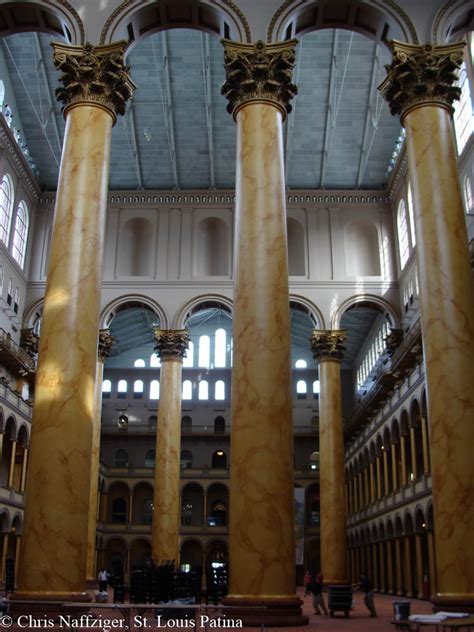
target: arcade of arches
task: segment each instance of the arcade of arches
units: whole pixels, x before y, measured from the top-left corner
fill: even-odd
[[[144,564],[166,560],[205,570],[213,561],[229,564],[229,604],[267,605],[280,625],[306,624],[295,589],[305,569],[322,570],[327,582],[355,582],[367,568],[377,591],[432,600],[437,608],[474,608],[474,550],[469,546],[473,523],[474,357],[473,219],[472,1],[434,0],[432,18],[409,0],[271,1],[256,9],[253,0],[113,1],[100,15],[93,3],[27,0],[19,5],[0,0],[0,439],[1,580],[6,582],[8,560],[13,560],[16,598],[83,600],[100,567],[121,562],[126,574]]]

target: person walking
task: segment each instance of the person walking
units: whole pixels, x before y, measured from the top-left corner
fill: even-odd
[[[309,571],[310,570],[306,570],[304,576],[304,582],[305,590],[304,597],[311,595],[311,575]]]
[[[99,592],[106,592],[107,590],[107,586],[109,578],[109,574],[106,570],[105,568],[101,568],[98,574],[99,588]]]
[[[366,573],[362,572],[360,576],[358,587],[361,591],[365,593],[364,598],[364,603],[370,613],[370,617],[377,617],[374,602],[374,593],[371,581]]]
[[[320,606],[326,616],[328,612],[322,593],[324,584],[322,573],[318,573],[311,583],[311,591],[313,595],[313,602],[314,614],[319,615],[321,614]]]

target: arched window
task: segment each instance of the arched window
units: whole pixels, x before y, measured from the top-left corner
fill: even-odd
[[[114,461],[114,466],[117,467],[128,467],[128,453],[125,449],[120,449],[116,451]]]
[[[192,383],[190,380],[186,380],[183,382],[182,393],[182,399],[185,400],[191,400],[192,398]]]
[[[13,281],[11,277],[9,280],[7,292],[7,304],[11,306],[13,297]]]
[[[102,387],[102,391],[103,397],[110,397],[112,386],[111,380],[107,379],[106,378],[103,382]]]
[[[21,201],[18,207],[15,222],[12,254],[14,258],[23,269],[26,251],[26,245],[29,221],[28,209],[25,202]]]
[[[463,62],[459,74],[459,78],[456,85],[461,89],[461,93],[459,101],[454,101],[454,125],[455,129],[458,153],[461,154],[473,130],[473,117],[470,86],[465,62]]]
[[[214,432],[217,433],[224,433],[225,431],[225,421],[224,417],[220,416],[219,416],[215,418],[214,423]]]
[[[5,95],[5,86],[3,80],[0,80],[0,108],[3,108]]]
[[[18,313],[19,308],[20,296],[20,292],[18,287],[16,287],[14,293],[14,308],[13,308],[15,313]]]
[[[126,523],[127,519],[127,502],[121,498],[116,498],[112,503],[112,510],[111,521],[114,523]]]
[[[160,395],[160,384],[158,380],[152,380],[150,384],[150,387],[149,396],[151,400],[158,400]]]
[[[217,380],[215,384],[215,400],[225,400],[225,382],[222,380]]]
[[[226,468],[227,466],[227,458],[225,452],[221,450],[217,450],[212,456],[212,468]]]
[[[0,296],[3,292],[3,288],[4,274],[3,265],[0,265]]]
[[[401,200],[398,206],[397,217],[398,241],[399,245],[400,261],[401,269],[403,269],[408,261],[409,253],[409,249],[408,228],[407,223],[406,208],[404,200]]]
[[[154,507],[153,500],[151,498],[144,500],[143,513],[143,524],[147,525],[151,525],[152,523]]]
[[[215,367],[221,368],[226,366],[226,331],[221,328],[216,330],[215,335],[215,358],[214,363]]]
[[[122,379],[118,382],[118,386],[117,390],[119,399],[120,398],[125,398],[127,393],[127,387],[128,389],[127,381]]]
[[[209,394],[208,383],[205,379],[199,382],[198,396],[199,400],[206,400],[209,398]]]
[[[134,367],[137,368],[143,368],[145,367],[145,363],[144,359],[136,359],[134,362]]]
[[[155,449],[151,449],[146,452],[145,459],[145,467],[150,468],[154,467],[155,465],[156,452]]]
[[[473,199],[471,183],[470,177],[466,176],[464,179],[463,188],[466,213],[472,213],[474,209],[473,208]]]
[[[407,195],[408,217],[409,217],[410,231],[411,243],[412,249],[416,244],[416,240],[415,227],[414,216],[413,199],[412,192],[410,184],[408,184]]]
[[[150,367],[161,367],[161,364],[159,356],[155,353],[153,353],[150,357]]]
[[[180,456],[181,464],[181,468],[191,468],[193,464],[193,457],[192,453],[188,450],[184,450],[182,451],[181,452],[181,458]]]
[[[302,380],[299,380],[296,385],[296,390],[298,399],[304,399],[306,398],[307,390],[307,386],[306,381]]]
[[[192,341],[190,341],[183,360],[183,367],[187,367],[188,368],[193,367],[194,357],[194,345]]]
[[[191,432],[192,430],[192,419],[190,416],[186,415],[182,417],[181,422],[181,426],[182,432]]]
[[[3,177],[0,188],[0,239],[6,244],[8,244],[11,223],[13,202],[13,186],[12,181],[9,175],[5,174]]]
[[[199,355],[198,366],[200,367],[209,368],[210,362],[210,339],[208,335],[204,335],[199,337]]]
[[[144,396],[143,395],[144,388],[144,384],[142,380],[135,380],[133,388],[134,392],[134,396],[135,398]]]
[[[313,394],[318,395],[319,395],[320,391],[320,382],[319,380],[315,380],[313,383]]]
[[[295,363],[295,368],[299,368],[297,369],[303,368],[307,368],[307,363],[306,361],[302,359],[298,359]]]

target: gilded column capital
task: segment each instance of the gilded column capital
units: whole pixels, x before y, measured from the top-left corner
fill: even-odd
[[[462,63],[464,42],[458,42],[453,44],[436,46],[432,44],[418,45],[409,44],[393,40],[390,45],[393,57],[392,63],[386,66],[387,76],[383,82],[379,85],[379,89],[387,102],[393,115],[401,115],[402,123],[404,118],[409,111],[422,105],[430,104],[443,106],[452,111],[452,102],[459,99],[461,91],[459,87],[453,85],[457,78],[457,72]]]
[[[154,331],[155,351],[161,360],[161,361],[172,360],[182,360],[189,345],[189,332],[187,329],[173,330],[169,329],[167,330],[156,328]]]
[[[109,329],[99,329],[98,350],[98,362],[105,362],[109,355],[112,347],[115,341],[114,337],[110,335]]]
[[[33,358],[37,355],[39,347],[39,336],[34,333],[34,328],[25,328],[21,330],[20,339],[20,345],[26,352],[29,356]]]
[[[111,114],[115,123],[116,115],[124,115],[126,102],[130,99],[136,86],[130,78],[130,67],[124,64],[124,51],[127,43],[123,41],[114,44],[94,46],[88,42],[83,46],[72,46],[54,42],[50,44],[54,49],[53,62],[56,68],[62,72],[58,80],[64,85],[56,89],[56,97],[63,105],[64,114],[72,105],[90,103],[101,106]]]
[[[282,112],[284,118],[291,110],[290,100],[297,94],[297,87],[292,81],[292,73],[296,58],[295,51],[297,40],[291,40],[280,43],[269,44],[259,41],[254,44],[239,43],[228,40],[222,40],[224,47],[224,65],[226,73],[226,79],[220,91],[228,100],[227,110],[235,117],[240,107],[249,102],[266,102],[277,106]]]
[[[336,361],[341,361],[346,350],[344,345],[347,335],[345,330],[318,330],[314,329],[310,340],[313,357],[320,362],[329,360]]]

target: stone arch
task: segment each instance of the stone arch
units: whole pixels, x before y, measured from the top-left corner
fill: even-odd
[[[373,222],[360,219],[356,219],[347,223],[344,227],[344,249],[346,256],[346,274],[348,277],[371,276],[381,276],[381,269],[379,235],[377,228]]]
[[[152,516],[151,507],[146,505],[149,501],[153,502],[153,487],[149,482],[140,481],[133,487],[132,494],[132,509],[131,513],[132,517],[132,523],[141,525],[146,524],[151,524]]]
[[[191,566],[195,566],[202,567],[203,555],[203,545],[200,539],[194,538],[187,538],[181,543],[180,552],[180,564],[190,564]]]
[[[386,300],[378,296],[369,294],[358,294],[347,299],[336,308],[331,317],[331,329],[336,330],[340,328],[342,317],[346,311],[353,306],[361,304],[366,307],[371,307],[386,315],[389,319],[391,328],[400,329],[400,316],[398,310]]]
[[[151,543],[149,539],[141,537],[137,537],[130,544],[130,570],[138,567],[140,568],[146,565],[151,559]]]
[[[18,431],[18,443],[22,445],[23,448],[27,448],[29,446],[30,434],[29,428],[27,424],[21,424]]]
[[[184,526],[199,526],[203,524],[204,520],[204,491],[202,485],[196,482],[188,482],[183,487],[181,493],[181,524]]]
[[[85,32],[83,23],[77,11],[67,0],[49,0],[48,3],[29,0],[24,0],[21,4],[17,2],[0,3],[0,38],[17,33],[26,32],[39,32],[51,34],[68,44],[75,45],[85,44]]]
[[[311,319],[314,323],[316,329],[325,329],[325,324],[324,317],[320,309],[316,305],[306,298],[302,296],[294,294],[290,294],[289,301],[290,299],[290,309],[292,308],[300,310],[306,313]]]
[[[374,40],[388,45],[390,40],[395,39],[412,43],[418,43],[418,38],[415,27],[409,17],[396,2],[386,3],[379,3],[374,0],[359,1],[355,0],[344,0],[336,4],[321,0],[305,3],[298,0],[285,0],[280,5],[272,17],[267,30],[267,42],[281,41],[294,37],[300,37],[305,33],[324,28],[338,28],[357,32]]]
[[[22,531],[23,525],[22,515],[20,513],[16,513],[14,517],[13,518],[12,523],[11,530],[14,531],[15,535],[18,536],[22,535]]]
[[[178,310],[174,320],[174,328],[181,329],[186,327],[186,323],[190,316],[201,309],[209,307],[219,307],[232,314],[233,306],[233,302],[228,298],[224,296],[216,294],[208,294],[206,295],[200,295],[190,300]]]
[[[172,0],[164,0],[160,2],[158,7],[155,0],[142,0],[132,3],[128,0],[123,0],[106,21],[102,30],[99,43],[104,44],[123,39],[129,40],[131,46],[148,35],[164,30],[175,28],[190,28],[206,32],[218,37],[223,37],[242,42],[251,42],[252,38],[249,24],[244,14],[232,0],[184,0],[178,4]]]
[[[395,417],[391,422],[390,431],[391,439],[392,443],[395,442],[399,441],[400,435],[400,430],[398,421]]]
[[[33,328],[37,320],[41,317],[43,309],[44,303],[44,297],[34,302],[28,309],[26,309],[23,315],[23,328]]]
[[[474,30],[474,13],[472,10],[472,3],[467,0],[447,0],[438,11],[433,22],[432,33],[432,42],[436,44],[442,44],[459,40],[468,32]]]
[[[6,421],[5,426],[4,435],[11,440],[17,440],[18,436],[18,423],[14,415],[9,415]]]
[[[130,294],[118,297],[109,302],[101,311],[100,322],[100,328],[108,328],[112,320],[119,312],[129,308],[141,308],[148,309],[156,314],[159,325],[163,330],[169,327],[167,315],[162,307],[155,301],[147,296],[136,294]]]
[[[227,563],[228,559],[228,546],[226,541],[222,539],[212,539],[207,543],[206,550],[206,558],[209,564],[213,562],[220,562]]]
[[[122,568],[126,571],[126,567],[128,554],[128,546],[126,540],[123,538],[115,536],[109,539],[105,542],[105,564],[106,568],[111,569],[119,562],[120,562]]]

